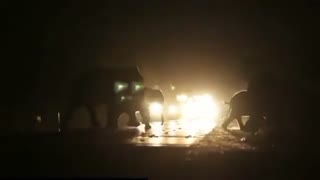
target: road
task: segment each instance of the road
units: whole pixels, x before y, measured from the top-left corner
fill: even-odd
[[[213,177],[220,179],[225,179],[225,177],[236,177],[240,176],[245,178],[252,177],[252,167],[256,174],[262,175],[270,172],[278,174],[281,169],[279,166],[275,166],[276,162],[286,162],[283,166],[289,164],[293,163],[273,154],[257,153],[255,148],[241,141],[241,137],[246,135],[235,136],[229,132],[223,130],[213,124],[200,122],[199,120],[194,122],[193,121],[167,121],[163,126],[158,122],[153,122],[151,130],[134,137],[129,138],[128,143],[113,143],[109,140],[120,136],[111,135],[104,132],[95,133],[96,130],[90,133],[80,133],[76,135],[63,135],[55,134],[43,136],[29,137],[25,135],[0,139],[2,143],[0,153],[2,161],[1,162],[2,176],[43,176],[102,177],[145,177],[159,179],[207,179]],[[137,129],[143,129],[142,125]]]
[[[173,120],[171,121],[166,121],[162,126],[160,122],[151,122],[151,129],[141,134],[141,136],[137,137],[132,140],[132,143],[136,143],[137,145],[146,146],[189,146],[194,143],[198,140],[203,137],[214,128],[198,128],[191,129],[190,127],[193,122],[189,122],[181,120]],[[140,125],[139,129],[143,131],[145,125]]]
[[[213,122],[201,120],[172,120],[164,123],[162,126],[160,122],[151,122],[152,129],[142,133],[141,135],[132,139],[132,140],[129,142],[138,146],[160,146],[183,147],[201,147],[201,149],[206,149],[219,151],[232,150],[254,150],[255,148],[243,142],[243,138],[248,134],[243,133],[239,131],[238,136],[233,136],[235,135],[215,126],[217,125]],[[237,131],[237,125],[232,123],[230,128],[235,132]],[[144,131],[144,125],[137,127],[142,131]]]

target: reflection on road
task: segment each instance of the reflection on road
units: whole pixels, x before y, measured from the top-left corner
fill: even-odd
[[[140,125],[138,128],[143,132],[142,135],[133,139],[132,142],[138,145],[155,146],[166,146],[170,145],[177,146],[188,146],[194,143],[200,139],[208,133],[212,131],[212,130],[216,125],[214,121],[204,120],[177,120],[173,121],[168,121],[163,125],[161,125],[161,122],[151,122],[152,129],[145,132],[144,129],[144,125]]]

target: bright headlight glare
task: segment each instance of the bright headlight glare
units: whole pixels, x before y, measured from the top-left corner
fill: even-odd
[[[162,113],[163,109],[163,108],[162,104],[155,102],[151,103],[150,102],[149,109],[150,113],[153,114],[158,114]]]
[[[184,94],[179,94],[181,95],[177,95],[177,100],[180,102],[186,102],[188,98],[188,96]]]
[[[202,95],[198,96],[194,96],[187,101],[183,106],[183,114],[185,117],[186,118],[191,118],[212,119],[217,117],[219,111],[215,101],[213,97],[209,95]]]
[[[178,107],[174,105],[170,105],[168,108],[168,113],[171,114],[177,114],[178,112]]]
[[[122,82],[115,82],[114,87],[114,91],[117,93],[122,91],[128,88],[128,83]]]

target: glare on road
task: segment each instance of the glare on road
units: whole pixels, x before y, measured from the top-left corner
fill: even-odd
[[[189,96],[182,94],[177,96],[177,100],[179,103],[178,107],[175,105],[169,105],[169,116],[170,112],[175,114],[180,113],[182,117],[178,120],[172,120],[166,121],[164,125],[161,125],[161,122],[151,122],[152,129],[145,132],[144,125],[138,127],[142,133],[142,136],[134,139],[133,142],[139,144],[150,145],[154,146],[175,145],[189,145],[194,143],[207,134],[213,130],[217,125],[217,119],[218,121],[220,111],[216,101],[212,95],[205,94]],[[149,109],[150,107],[150,114],[152,119],[159,119],[164,109],[159,103],[151,103]]]
[[[142,135],[138,137],[133,139],[132,142],[139,145],[158,146],[174,145],[175,146],[188,146],[194,143],[203,137],[208,133],[212,131],[215,126],[215,124],[209,121],[204,121],[198,120],[198,122],[194,121],[182,120],[174,120],[170,121],[166,121],[163,126],[160,122],[152,122],[151,124],[152,128],[146,132],[144,129],[144,125],[141,125],[138,127],[142,133]]]

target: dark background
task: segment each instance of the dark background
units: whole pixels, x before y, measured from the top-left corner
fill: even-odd
[[[228,98],[236,91],[246,87],[247,80],[254,72],[269,69],[279,77],[297,82],[297,86],[303,86],[313,92],[318,93],[317,76],[316,72],[318,55],[317,47],[319,34],[318,19],[318,3],[310,1],[301,1],[286,3],[265,4],[218,1],[213,2],[199,1],[48,1],[8,1],[2,3],[2,10],[5,14],[6,31],[2,33],[4,37],[5,49],[2,55],[1,76],[1,93],[4,104],[20,104],[24,102],[52,102],[58,99],[63,99],[74,76],[78,73],[91,66],[103,64],[108,65],[139,65],[146,79],[147,84],[151,86],[157,84],[164,86],[172,83],[178,87],[189,88],[196,87],[200,90],[210,90],[221,98]]]
[[[301,148],[291,148],[292,152],[301,150],[301,157],[292,156],[292,162],[289,154],[280,158],[271,154],[264,155],[261,162],[256,153],[231,156],[212,156],[208,154],[202,155],[198,162],[191,160],[181,172],[176,171],[181,162],[185,162],[186,147],[176,151],[155,149],[129,150],[97,146],[97,138],[100,142],[114,138],[90,136],[85,138],[91,145],[79,146],[77,139],[58,139],[62,144],[56,144],[55,138],[34,138],[36,141],[28,141],[29,136],[18,137],[19,141],[6,138],[2,140],[3,172],[19,175],[19,169],[30,174],[36,173],[53,174],[60,172],[87,174],[94,167],[101,166],[103,174],[113,174],[113,170],[122,175],[131,163],[121,163],[117,167],[115,162],[137,162],[129,172],[137,170],[156,172],[163,175],[166,171],[176,175],[192,172],[196,176],[201,173],[210,174],[224,169],[228,175],[231,169],[246,175],[257,175],[260,171],[265,175],[272,169],[281,174],[295,176],[313,166],[309,161],[315,160],[317,156],[312,153],[318,141],[316,120],[319,86],[318,70],[319,46],[319,1],[304,1],[264,3],[237,1],[171,1],[140,1],[136,0],[122,1],[75,0],[9,1],[1,1],[2,24],[1,35],[2,49],[0,71],[0,134],[9,129],[35,129],[34,120],[27,116],[31,112],[42,113],[50,109],[52,124],[48,123],[48,129],[56,131],[58,126],[56,114],[67,100],[73,78],[83,71],[95,65],[138,65],[142,68],[147,84],[151,86],[158,84],[162,88],[172,83],[178,87],[211,91],[220,99],[230,98],[236,91],[246,87],[249,78],[257,72],[268,70],[283,80],[294,82],[292,88],[300,88],[311,94],[309,101],[300,101],[293,103],[305,108],[297,109],[292,114],[294,124],[307,124],[298,129],[302,131],[293,138]],[[289,173],[284,173],[279,162],[293,166],[303,159],[302,168],[286,168]],[[285,129],[281,135],[290,134],[290,127]],[[281,143],[287,139],[279,137]],[[311,109],[306,102],[312,102]]]

